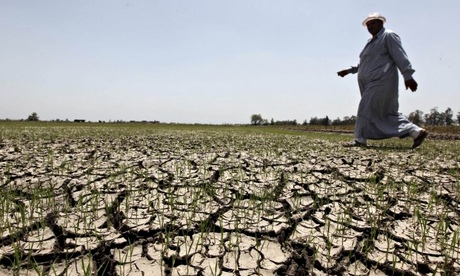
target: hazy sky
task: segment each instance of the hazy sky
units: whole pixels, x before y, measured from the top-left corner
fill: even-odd
[[[379,11],[388,19],[385,27],[399,34],[415,70],[414,78],[419,82],[419,90],[415,93],[405,91],[400,77],[400,111],[407,114],[418,109],[428,114],[433,106],[444,112],[448,106],[456,113],[460,111],[460,36],[458,18],[460,0],[377,1],[363,0],[344,1],[270,0],[92,0],[0,0],[0,119],[25,119],[33,112],[37,112],[41,120],[68,119],[105,120],[158,120],[162,122],[193,123],[249,123],[251,114],[260,114],[266,119],[303,121],[312,117],[342,118],[356,113],[359,97],[356,75],[350,75],[342,79],[336,75],[337,71],[359,63],[359,54],[370,35],[361,24],[369,12]]]

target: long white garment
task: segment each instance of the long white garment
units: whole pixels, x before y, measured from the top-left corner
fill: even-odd
[[[358,110],[355,128],[355,138],[362,141],[366,139],[381,139],[405,136],[413,131],[417,131],[421,128],[412,123],[403,115],[399,112],[398,69],[402,74],[405,80],[411,79],[414,71],[402,46],[399,36],[393,32],[383,28],[378,34],[367,43],[360,55],[360,62],[358,66],[350,69],[350,73],[358,73],[358,80],[361,97]]]

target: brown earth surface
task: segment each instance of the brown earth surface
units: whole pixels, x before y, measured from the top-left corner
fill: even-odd
[[[0,186],[2,193],[0,216],[0,275],[309,275],[457,275],[460,271],[460,206],[459,159],[457,152],[429,155],[396,146],[345,149],[336,143],[326,140],[284,135],[261,135],[212,132],[161,131],[154,133],[119,136],[68,138],[26,133],[17,139],[3,138],[0,142]],[[433,141],[427,141],[433,147],[437,147]]]
[[[440,128],[433,127],[427,128],[429,134],[430,140],[460,140],[460,127],[456,126],[451,128],[445,127],[438,127]],[[353,134],[354,131],[352,126],[343,127],[343,128],[335,126],[323,127],[314,127],[310,126],[306,127],[299,126],[297,127],[283,127],[283,128],[291,130],[311,132],[330,133],[334,133]]]

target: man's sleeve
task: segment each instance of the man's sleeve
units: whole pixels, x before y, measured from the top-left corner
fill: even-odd
[[[389,33],[386,40],[386,45],[389,52],[394,61],[404,78],[404,80],[408,80],[412,79],[412,76],[415,71],[412,67],[407,55],[402,46],[400,38],[396,33]]]

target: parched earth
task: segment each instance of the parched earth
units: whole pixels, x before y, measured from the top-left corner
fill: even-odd
[[[342,148],[339,143],[326,139],[313,139],[306,135],[257,134],[232,131],[210,131],[163,130],[120,134],[108,132],[100,134],[89,131],[88,135],[58,134],[51,135],[45,130],[36,129],[22,132],[17,136],[5,136],[0,141],[0,275],[312,275],[456,275],[460,273],[460,176],[459,141],[436,143],[428,141],[418,151],[406,150],[409,146],[390,141],[370,148]]]
[[[309,127],[301,126],[300,127],[284,126],[285,129],[295,131],[320,132],[325,133],[340,133],[353,134],[354,132],[353,125],[349,126],[327,126],[315,127],[307,126]],[[451,126],[453,128],[445,127],[443,131],[436,130],[436,127],[431,127],[431,129],[428,129],[430,140],[460,140],[459,126]],[[446,129],[451,131],[446,133]]]

